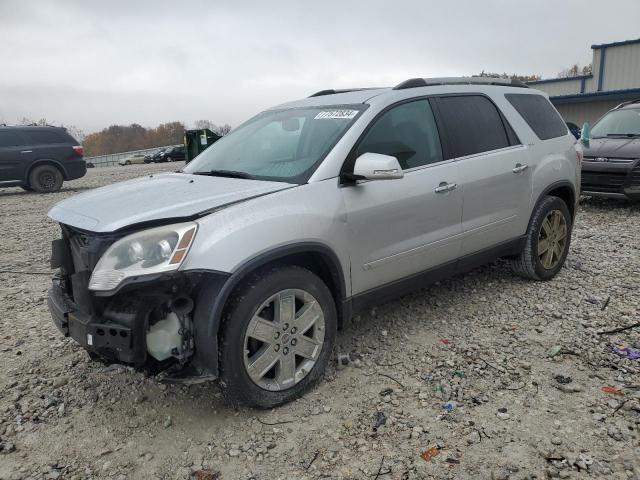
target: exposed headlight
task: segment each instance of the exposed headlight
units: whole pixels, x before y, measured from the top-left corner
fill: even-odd
[[[182,263],[194,239],[197,229],[197,223],[189,222],[149,229],[126,236],[115,243],[106,251],[97,264],[90,278],[89,289],[95,291],[110,291],[119,286],[121,282],[127,278],[144,275],[162,273],[177,270]]]

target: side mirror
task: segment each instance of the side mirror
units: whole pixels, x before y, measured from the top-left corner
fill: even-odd
[[[589,146],[590,130],[589,124],[590,123],[586,122],[582,126],[580,139],[581,143],[587,147]]]
[[[363,154],[356,159],[353,175],[356,179],[379,180],[386,180],[403,178],[403,174],[402,169],[397,159],[392,156],[368,152]]]

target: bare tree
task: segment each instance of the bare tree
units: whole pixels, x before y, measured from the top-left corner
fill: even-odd
[[[203,119],[201,120],[195,120],[194,125],[195,129],[209,129],[213,131],[217,128],[215,124],[212,121]]]
[[[221,126],[216,128],[216,130],[214,130],[214,132],[221,136],[224,136],[228,134],[232,129],[232,128],[229,124],[225,124]]]
[[[580,67],[579,63],[576,63],[564,69],[557,74],[558,78],[568,78],[577,76],[582,75],[588,75],[592,74],[592,64],[585,65],[584,67]]]

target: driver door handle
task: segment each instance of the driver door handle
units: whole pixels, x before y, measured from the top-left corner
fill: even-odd
[[[446,193],[456,189],[458,184],[454,183],[441,182],[438,187],[435,188],[435,193]]]
[[[34,151],[30,150],[24,150],[20,152],[22,154],[31,153]]]
[[[525,164],[523,165],[519,163],[512,169],[512,172],[517,174],[522,172],[529,168],[527,164]]]

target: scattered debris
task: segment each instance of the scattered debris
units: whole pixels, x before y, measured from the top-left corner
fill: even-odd
[[[619,347],[612,347],[613,352],[626,358],[632,360],[636,360],[640,359],[640,350],[633,349],[629,347],[625,346],[621,346]]]
[[[451,340],[445,338],[441,338],[440,341],[441,343],[445,345],[449,345],[451,344]]]
[[[390,395],[393,393],[393,389],[391,388],[386,388],[379,392],[379,395],[384,397],[385,396]]]
[[[451,412],[456,407],[456,403],[454,402],[448,402],[442,405],[442,409],[446,411],[447,412]]]
[[[374,414],[373,428],[373,432],[377,432],[380,427],[386,424],[387,418],[383,411],[377,411],[375,415]]]
[[[610,301],[611,297],[609,296],[608,296],[601,308],[602,311],[604,311],[607,307]]]
[[[422,454],[420,455],[423,460],[428,461],[429,461],[440,453],[440,449],[437,447],[432,447],[422,452]]]
[[[625,395],[623,391],[615,387],[611,386],[604,386],[600,389],[605,393],[620,396],[621,396]]]
[[[640,322],[636,322],[636,323],[626,326],[620,327],[610,330],[596,332],[600,335],[609,334],[613,334],[618,333],[632,329],[640,326]]]
[[[551,358],[552,358],[560,354],[562,350],[562,347],[559,345],[553,345],[547,352],[547,356]]]
[[[560,375],[556,375],[554,378],[559,384],[563,384],[564,385],[568,384],[572,382],[572,378],[567,376]]]
[[[196,471],[191,475],[197,480],[219,480],[221,477],[219,472],[214,471],[210,469],[201,469]]]
[[[337,361],[338,369],[340,369],[344,368],[349,365],[350,361],[349,355],[347,354],[338,354],[337,357]]]

